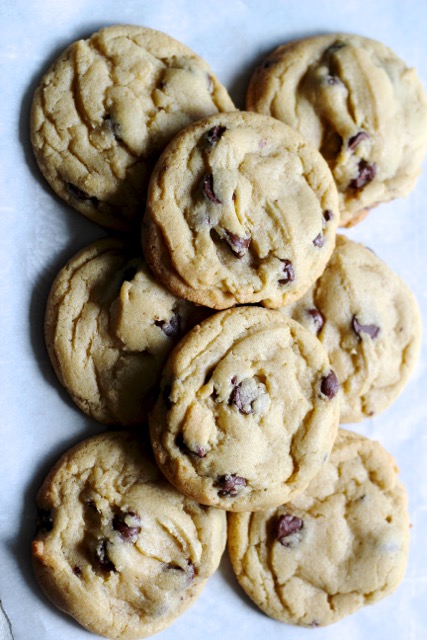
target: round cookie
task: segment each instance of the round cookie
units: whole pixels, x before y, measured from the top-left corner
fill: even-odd
[[[110,432],[85,440],[64,454],[47,476],[37,495],[38,531],[32,544],[33,565],[36,576],[43,590],[53,603],[91,631],[106,637],[123,640],[135,640],[153,635],[173,623],[195,600],[218,565],[225,546],[226,536],[225,513],[201,506],[178,493],[163,477],[136,437],[125,432],[118,433]]]
[[[76,209],[97,223],[111,229],[125,231],[138,226],[145,205],[146,191],[151,170],[164,147],[179,130],[198,119],[220,111],[234,110],[234,106],[225,89],[213,74],[208,64],[185,45],[161,32],[138,26],[120,25],[102,29],[86,40],[79,40],[68,47],[44,76],[34,96],[31,117],[31,139],[36,158],[43,175],[57,194]]]
[[[417,361],[421,345],[421,321],[416,299],[403,280],[370,250],[361,244],[339,235],[336,247],[325,271],[309,291],[294,305],[281,309],[282,313],[293,318],[317,335],[325,349],[342,388],[340,423],[356,422],[379,413],[390,405],[407,383]]]
[[[427,97],[414,69],[409,69],[391,49],[374,40],[352,34],[330,34],[297,41],[278,47],[254,71],[247,92],[247,109],[277,118],[300,132],[322,153],[332,170],[340,196],[341,225],[346,226],[356,225],[376,204],[405,196],[414,188],[427,147]]]
[[[220,310],[237,304],[260,303],[269,307],[278,307],[293,301],[302,295],[322,272],[333,250],[339,216],[337,191],[326,163],[318,152],[303,140],[301,136],[273,118],[245,112],[232,112],[212,116],[191,125],[175,137],[162,154],[152,174],[142,236],[144,253],[156,276],[177,295]]]
[[[256,513],[228,514],[228,548],[235,574],[240,584],[248,595],[266,614],[283,622],[313,627],[331,624],[354,612],[364,605],[373,603],[392,593],[402,580],[406,568],[409,538],[409,522],[406,490],[397,477],[398,470],[393,459],[379,443],[346,430],[340,430],[330,458],[304,492],[289,503],[278,508]]]
[[[171,354],[162,375],[159,398],[149,418],[151,439],[156,461],[168,479],[181,491],[201,503],[232,511],[258,510],[281,504],[303,490],[327,459],[336,436],[339,416],[339,386],[320,342],[298,323],[284,317],[277,311],[254,307],[238,307],[215,314],[190,331]]]
[[[206,314],[190,302],[177,298],[155,280],[144,261],[120,240],[111,238],[98,241],[82,249],[61,269],[52,286],[48,299],[45,318],[45,339],[50,358],[59,379],[80,409],[100,422],[124,426],[140,425],[147,422],[147,412],[152,403],[153,393],[168,355],[183,334]]]

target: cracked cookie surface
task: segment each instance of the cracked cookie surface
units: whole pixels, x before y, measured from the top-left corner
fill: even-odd
[[[295,300],[302,295],[322,272],[333,250],[339,216],[337,191],[331,174],[322,156],[298,134],[273,118],[245,112],[232,112],[212,116],[190,126],[176,136],[164,151],[152,174],[142,235],[144,253],[156,276],[177,295],[220,310],[237,304],[260,303],[269,307],[278,307]]]
[[[368,248],[339,234],[335,249],[325,271],[309,291],[296,303],[282,309],[282,313],[291,317],[302,324],[318,337],[325,349],[342,388],[340,422],[356,422],[380,413],[394,401],[408,381],[418,359],[421,345],[421,320],[416,299],[404,281]]]
[[[304,492],[289,503],[264,512],[228,515],[228,548],[235,573],[240,584],[252,600],[268,615],[284,622],[312,627],[331,624],[354,612],[364,605],[373,603],[393,592],[402,580],[406,568],[409,538],[409,524],[406,490],[397,477],[398,470],[392,456],[377,442],[348,431],[340,430],[330,458]]]
[[[36,158],[42,173],[56,193],[76,209],[102,226],[121,231],[137,228],[143,213],[149,176],[157,158],[167,143],[179,130],[198,119],[220,111],[234,110],[234,106],[225,89],[214,75],[206,62],[183,44],[163,33],[147,28],[123,25],[104,28],[86,40],[79,40],[66,49],[45,75],[34,95],[31,118],[31,139]]]
[[[367,214],[369,209],[382,202],[407,195],[415,185],[427,146],[427,97],[414,69],[409,68],[386,46],[374,40],[350,34],[332,34],[288,43],[278,47],[254,71],[247,92],[247,109],[275,117],[298,130],[322,153],[332,170],[340,196],[341,223],[346,227],[355,224]]]
[[[161,370],[170,352],[183,334],[206,314],[203,309],[176,297],[155,280],[144,261],[119,239],[105,239],[93,243],[76,254],[59,272],[52,286],[47,303],[45,322],[45,339],[51,361],[60,380],[80,409],[100,422],[124,426],[143,425],[147,423],[147,414],[152,402],[154,389],[160,378]]]
[[[277,311],[254,307],[240,307],[216,313],[189,332],[170,356],[163,372],[159,398],[150,417],[150,435],[156,460],[167,478],[181,491],[201,503],[232,511],[256,510],[278,505],[302,491],[322,466],[330,453],[337,430],[339,414],[339,388],[327,357],[318,340],[299,324],[284,317]]]
[[[32,544],[34,570],[42,588],[53,603],[94,633],[122,640],[135,640],[153,635],[168,626],[192,604],[218,566],[226,542],[226,521],[224,512],[201,506],[177,492],[162,476],[151,457],[135,436],[125,432],[118,433],[110,432],[83,441],[64,454],[48,475],[37,494],[38,531]]]

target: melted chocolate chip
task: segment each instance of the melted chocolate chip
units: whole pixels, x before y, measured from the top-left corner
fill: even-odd
[[[221,487],[217,494],[221,497],[234,497],[238,495],[238,494],[247,483],[245,478],[238,476],[234,474],[226,474],[218,478],[217,486]]]
[[[112,525],[114,530],[118,532],[123,540],[131,542],[135,541],[141,531],[141,527],[136,523],[140,523],[140,519],[139,515],[132,511],[126,513],[120,512],[114,515]]]
[[[91,202],[96,204],[100,201],[95,196],[91,196],[72,183],[68,182],[66,186],[68,193],[75,199],[84,202]]]
[[[202,189],[204,194],[207,199],[216,204],[221,204],[221,201],[215,194],[213,186],[213,174],[208,174],[202,178]]]
[[[43,509],[39,509],[37,513],[36,520],[36,527],[38,532],[43,533],[47,533],[51,531],[53,527],[53,519],[51,511]]]
[[[285,275],[285,277],[278,280],[279,284],[287,284],[294,281],[295,277],[293,266],[290,260],[285,259],[280,261],[283,263],[283,271]]]
[[[334,214],[330,209],[326,209],[323,213],[323,216],[326,222],[327,222],[333,219],[334,218]]]
[[[119,123],[109,114],[107,114],[104,118],[104,120],[109,126],[113,134],[115,139],[120,142],[124,141],[123,140],[121,136],[121,128]]]
[[[225,235],[225,239],[229,245],[233,252],[238,258],[242,258],[247,252],[250,244],[251,238],[245,238],[240,237],[236,234],[226,231]]]
[[[356,190],[361,189],[369,183],[374,179],[377,173],[377,167],[375,163],[368,163],[365,159],[361,159],[358,165],[358,176],[349,182],[349,187]]]
[[[338,392],[339,388],[339,383],[337,378],[335,372],[331,370],[328,375],[322,378],[321,385],[321,392],[329,399],[334,398]]]
[[[313,245],[319,248],[323,247],[324,245],[324,237],[320,232],[313,241]]]
[[[242,392],[241,383],[233,389],[230,396],[229,403],[235,405],[241,414],[248,415],[254,413],[250,399]]]
[[[108,555],[108,545],[107,540],[103,539],[99,540],[95,550],[95,558],[101,570],[107,572],[115,572],[116,570],[114,563],[111,560]]]
[[[359,337],[361,333],[365,333],[369,335],[373,339],[377,338],[380,329],[377,325],[373,324],[362,325],[358,321],[356,316],[353,316],[351,323],[352,329]]]
[[[206,139],[207,143],[211,146],[215,146],[223,134],[226,130],[226,126],[217,125],[213,127],[206,133]]]
[[[324,317],[320,311],[316,308],[312,308],[307,310],[307,315],[308,313],[311,317],[316,328],[316,333],[318,334],[321,330],[323,328],[324,322]]]
[[[186,455],[195,455],[200,458],[204,458],[206,455],[206,450],[202,447],[196,446],[194,450],[190,449],[186,443],[185,444],[184,438],[182,432],[176,436],[175,441],[176,446],[180,449],[180,451]]]
[[[168,322],[164,320],[155,320],[154,323],[156,326],[160,327],[163,333],[168,337],[176,337],[180,333],[181,325],[180,317],[176,312]]]
[[[286,547],[290,546],[290,542],[286,538],[292,534],[299,531],[303,528],[303,520],[297,517],[290,514],[287,514],[280,517],[277,522],[276,529],[276,538],[282,545]]]
[[[349,149],[353,151],[362,141],[369,139],[369,135],[365,132],[364,131],[360,131],[349,139],[348,142],[348,149]]]

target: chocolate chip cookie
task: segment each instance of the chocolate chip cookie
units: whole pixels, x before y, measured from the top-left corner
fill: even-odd
[[[162,375],[159,398],[150,417],[150,434],[156,460],[167,478],[181,491],[201,503],[232,511],[257,510],[279,505],[301,492],[327,459],[336,436],[339,414],[339,384],[320,342],[303,327],[274,310],[243,306],[214,314],[187,334],[172,353]]]
[[[121,25],[102,29],[86,40],[79,40],[67,48],[42,79],[34,97],[31,118],[31,139],[37,161],[44,176],[56,193],[73,207],[102,226],[122,231],[139,226],[145,203],[146,191],[151,169],[167,142],[181,129],[195,120],[217,112],[235,109],[231,99],[206,62],[183,44],[163,33],[145,27]]]
[[[345,226],[353,225],[365,216],[369,209],[382,202],[405,196],[414,188],[427,145],[427,97],[414,69],[410,69],[391,49],[374,40],[352,34],[330,34],[324,36],[308,38],[280,46],[270,54],[255,70],[247,90],[247,108],[277,118],[298,130],[322,153],[332,170],[340,196],[341,223]]]
[[[32,545],[34,571],[41,586],[53,603],[91,631],[106,637],[123,640],[135,640],[153,635],[168,626],[193,603],[218,565],[225,546],[226,536],[225,513],[201,506],[177,492],[163,477],[136,437],[125,432],[118,433],[110,432],[85,440],[64,454],[47,476],[37,495],[38,530]]]
[[[356,422],[379,413],[391,404],[406,385],[419,356],[421,341],[421,321],[416,299],[403,280],[370,250],[361,244],[339,235],[336,247],[325,271],[309,291],[295,304],[280,310],[285,314],[297,320],[318,337],[327,352],[333,368],[342,387],[340,422]]]
[[[160,378],[161,370],[169,354],[182,335],[206,314],[190,302],[177,298],[155,280],[144,261],[121,240],[112,238],[98,241],[84,248],[63,267],[53,283],[47,304],[45,320],[45,338],[51,361],[60,380],[80,409],[100,422],[124,426],[132,426],[146,423],[148,410],[152,402],[152,394]]]
[[[354,612],[364,605],[373,603],[392,593],[402,580],[406,568],[409,537],[409,525],[406,490],[397,477],[398,471],[394,460],[379,443],[348,431],[340,430],[330,458],[302,494],[278,508],[256,513],[229,514],[228,540],[230,557],[239,583],[249,596],[266,614],[283,622],[313,627],[331,624]]]
[[[216,309],[228,308],[235,304],[260,303],[269,307],[278,307],[293,301],[302,295],[322,272],[333,250],[339,215],[337,191],[330,170],[320,154],[293,130],[273,118],[245,112],[232,112],[212,116],[191,125],[175,137],[165,150],[152,174],[142,237],[145,255],[156,276],[177,295]]]

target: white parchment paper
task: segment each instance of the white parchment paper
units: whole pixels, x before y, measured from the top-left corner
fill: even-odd
[[[218,0],[214,2],[175,0],[0,0],[0,393],[1,400],[0,437],[0,599],[10,621],[15,640],[87,640],[94,636],[49,604],[37,586],[31,570],[29,547],[34,529],[34,495],[45,474],[65,449],[87,436],[104,429],[81,414],[60,389],[47,357],[43,340],[43,315],[47,292],[57,271],[77,250],[105,233],[56,198],[42,179],[31,154],[28,122],[31,96],[43,72],[68,44],[108,25],[119,23],[139,24],[162,30],[185,43],[207,60],[229,90],[238,108],[244,108],[244,91],[255,64],[274,47],[290,39],[320,33],[342,31],[357,33],[383,41],[411,66],[415,66],[423,83],[427,86],[427,3],[423,0],[378,0],[371,2],[348,0]],[[381,441],[397,460],[409,494],[412,527],[410,557],[406,577],[396,593],[377,604],[365,608],[332,627],[310,630],[284,625],[265,616],[252,605],[234,580],[227,555],[196,604],[169,629],[156,636],[164,640],[196,639],[249,640],[254,638],[327,639],[422,640],[427,637],[426,607],[427,599],[427,356],[425,337],[420,362],[411,380],[397,401],[380,416],[349,428]],[[346,232],[352,239],[363,241],[403,277],[416,294],[425,322],[427,318],[427,175],[425,170],[410,197],[377,207],[359,226]],[[9,623],[0,625],[1,640],[9,637]]]

